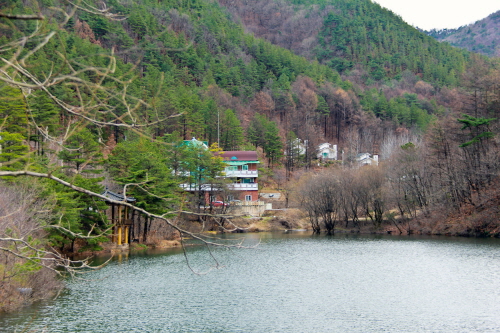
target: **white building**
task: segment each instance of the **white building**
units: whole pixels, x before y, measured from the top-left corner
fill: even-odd
[[[337,145],[333,145],[329,143],[321,143],[317,148],[317,158],[323,160],[337,160],[338,151],[337,149]]]
[[[361,166],[366,165],[378,165],[378,155],[374,155],[367,153],[359,153],[361,154],[357,154],[355,159],[357,163]]]

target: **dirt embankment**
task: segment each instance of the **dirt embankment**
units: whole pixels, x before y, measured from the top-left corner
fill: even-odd
[[[42,269],[16,276],[10,277],[6,277],[4,276],[0,284],[0,313],[5,312],[14,312],[37,301],[52,298],[63,288],[63,284],[55,272],[46,268],[40,268]]]
[[[402,219],[398,216],[394,219],[384,221],[379,227],[375,227],[371,220],[364,220],[354,225],[351,221],[346,224],[342,222],[336,224],[335,233],[387,234],[400,235],[414,234],[477,237],[500,237],[500,197],[498,201],[489,201],[478,207],[454,215],[444,210],[436,210],[430,213],[420,215],[414,219]],[[277,209],[266,211],[262,217],[238,217],[231,219],[231,223],[239,227],[235,232],[266,232],[303,229],[312,230],[307,216],[301,209]],[[101,244],[105,250],[95,253],[86,252],[84,255],[127,252],[131,250],[141,250],[149,248],[168,248],[181,246],[178,233],[168,233],[170,237],[156,233],[152,233],[146,244],[132,243],[126,246],[118,247],[110,243]],[[201,222],[195,219],[187,219],[178,226],[195,233],[212,232],[230,232],[222,229],[216,222],[208,220]],[[225,224],[226,229],[233,229],[233,225]]]
[[[233,219],[234,224],[243,229],[242,232],[259,232],[282,231],[286,230],[309,229],[310,225],[306,217],[302,211],[298,209],[288,209],[286,210],[272,210],[266,211],[262,217],[241,217]]]

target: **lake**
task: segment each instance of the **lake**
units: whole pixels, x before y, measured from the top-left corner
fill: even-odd
[[[442,237],[337,235],[332,237],[312,235],[308,232],[228,235],[224,237],[246,237],[245,242],[249,245],[260,243],[256,249],[225,250],[217,249],[214,254],[225,268],[215,269],[204,275],[194,274],[188,267],[182,251],[176,249],[117,257],[105,268],[85,276],[87,281],[69,281],[67,290],[57,299],[37,304],[14,314],[0,315],[0,332],[291,332],[500,332],[500,240]],[[208,252],[200,246],[187,249],[190,265],[196,270],[204,271],[213,265]]]

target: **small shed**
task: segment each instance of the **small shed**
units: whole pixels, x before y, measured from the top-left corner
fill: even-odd
[[[117,204],[116,201],[119,201],[133,204],[137,200],[132,197],[125,197],[125,196],[109,190],[108,188],[101,194],[112,201],[106,201],[106,202],[110,208],[107,213],[107,214],[110,219],[113,226],[112,242],[118,244],[116,245],[128,244],[130,240],[130,228],[133,224],[133,212],[129,207],[125,205]]]

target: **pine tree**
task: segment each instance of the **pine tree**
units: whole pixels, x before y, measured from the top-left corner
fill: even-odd
[[[24,166],[25,162],[25,156],[28,152],[28,146],[24,144],[25,138],[19,133],[0,132],[0,170],[19,170]]]
[[[27,122],[28,124],[26,104],[22,92],[18,89],[13,88],[7,85],[5,85],[0,87],[0,131],[5,131],[11,133],[19,133],[26,136],[27,130]]]
[[[227,109],[224,113],[224,117],[221,126],[220,140],[221,139],[220,145],[223,150],[236,150],[242,145],[244,141],[243,132],[243,128],[242,128],[239,120],[231,109]]]

